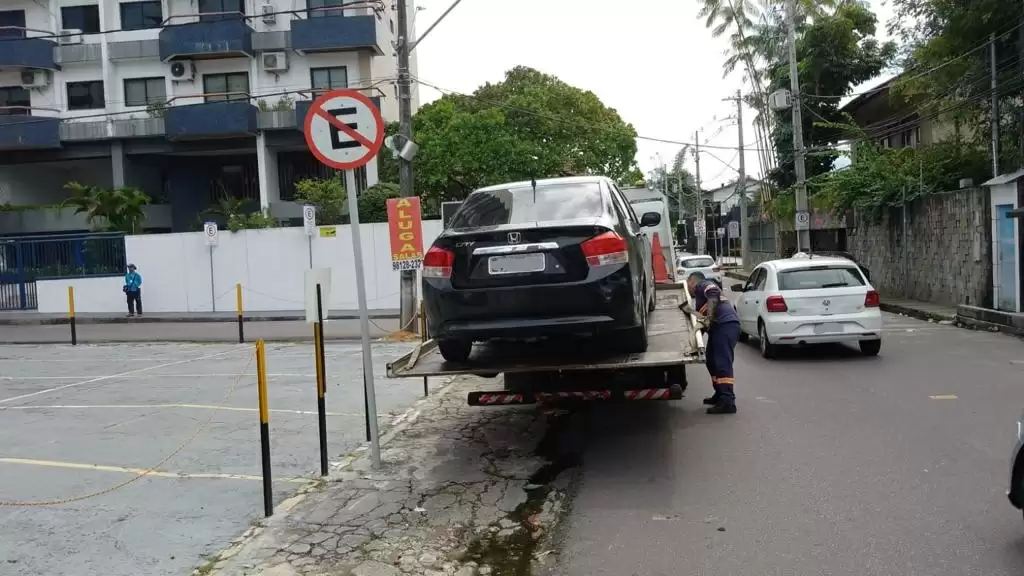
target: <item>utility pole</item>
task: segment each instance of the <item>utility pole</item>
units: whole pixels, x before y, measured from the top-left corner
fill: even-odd
[[[808,212],[805,165],[805,153],[802,132],[802,109],[796,50],[795,25],[796,0],[787,0],[787,38],[792,99],[792,118],[794,161],[797,182],[795,191],[797,212]],[[809,255],[811,251],[810,233],[808,221],[808,229],[796,230],[797,246],[797,252],[806,251]]]
[[[695,179],[696,189],[696,219],[702,223],[704,230],[704,234],[697,234],[695,225],[695,234],[697,238],[697,254],[706,254],[706,244],[707,232],[701,185],[700,168],[699,143],[699,131],[696,131],[694,138]]]
[[[746,181],[743,124],[743,105],[741,91],[737,90],[735,98],[737,106],[738,146],[739,172],[737,184],[737,192],[739,196],[740,218],[740,255],[742,264],[748,264],[749,241],[748,201],[746,195]]]
[[[396,42],[397,58],[397,89],[399,113],[399,143],[397,147],[400,151],[405,144],[412,141],[412,120],[411,79],[409,67],[410,51],[408,16],[408,4],[410,0],[396,0],[398,37]],[[416,270],[402,270],[400,280],[400,330],[417,331],[417,323],[413,321],[416,313]],[[399,177],[400,193],[402,197],[414,197],[413,182],[413,168],[411,159],[399,158]]]
[[[994,33],[990,35],[990,59],[991,93],[991,122],[992,140],[991,144],[992,152],[992,159],[993,177],[999,176],[1000,172],[1000,133],[999,110],[998,87],[996,57],[996,37]]]

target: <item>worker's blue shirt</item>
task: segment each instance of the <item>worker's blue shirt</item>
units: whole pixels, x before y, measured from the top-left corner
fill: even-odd
[[[720,324],[729,323],[739,323],[738,315],[735,309],[722,293],[721,288],[713,281],[706,279],[699,283],[694,292],[694,305],[698,312],[706,315],[707,309],[707,303],[709,298],[714,297],[718,297],[719,303],[716,309],[716,315],[715,322]]]
[[[130,271],[125,276],[124,283],[126,290],[133,292],[141,290],[142,278],[138,272]]]

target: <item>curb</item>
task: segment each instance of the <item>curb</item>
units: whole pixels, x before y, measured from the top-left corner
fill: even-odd
[[[194,316],[146,316],[131,318],[124,316],[94,317],[84,316],[76,316],[77,325],[96,324],[139,324],[162,323],[237,323],[237,317],[219,316],[198,317]],[[66,317],[34,318],[30,317],[22,318],[8,318],[0,318],[0,326],[49,325],[67,325],[70,320]],[[284,315],[272,316],[255,314],[251,316],[243,315],[244,322],[306,321],[305,314]],[[324,319],[329,320],[359,320],[358,314],[330,314]],[[369,319],[398,319],[400,315],[391,313],[376,313],[370,312]]]

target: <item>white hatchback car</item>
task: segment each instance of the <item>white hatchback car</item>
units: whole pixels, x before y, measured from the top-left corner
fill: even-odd
[[[879,295],[856,264],[844,258],[798,256],[793,258],[768,261],[755,268],[745,284],[734,284],[731,289],[741,292],[734,301],[741,323],[741,340],[755,334],[759,339],[761,353],[764,358],[774,358],[779,346],[825,343],[857,343],[863,355],[872,356],[879,354],[881,344],[882,324]]]
[[[722,275],[720,267],[715,262],[714,258],[708,255],[682,255],[677,257],[676,268],[676,276],[678,282],[685,282],[689,275],[695,272],[701,272],[706,278],[716,280],[720,285],[722,282]]]

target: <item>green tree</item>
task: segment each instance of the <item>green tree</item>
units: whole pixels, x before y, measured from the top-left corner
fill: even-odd
[[[72,181],[64,186],[72,194],[62,202],[61,207],[74,208],[76,214],[84,214],[90,226],[109,231],[119,231],[129,234],[141,233],[145,217],[145,208],[152,200],[142,190],[131,187],[125,187],[114,189],[108,189],[87,185]]]
[[[397,184],[386,182],[382,182],[368,188],[359,195],[358,200],[360,222],[387,222],[388,218],[387,211],[387,200],[391,198],[396,198],[400,197],[400,190]]]
[[[348,213],[346,204],[347,200],[345,188],[340,176],[324,179],[303,179],[296,182],[296,200],[301,203],[312,204],[316,209],[317,224],[328,225],[342,224]]]
[[[414,139],[421,146],[415,167],[416,192],[425,200],[425,210],[443,200],[459,200],[476,187],[502,182],[574,174],[603,174],[617,180],[627,177],[634,167],[636,129],[623,121],[616,111],[603,105],[595,94],[571,86],[554,77],[526,67],[518,67],[507,72],[504,82],[483,85],[471,95],[448,95],[421,108],[414,118]]]

